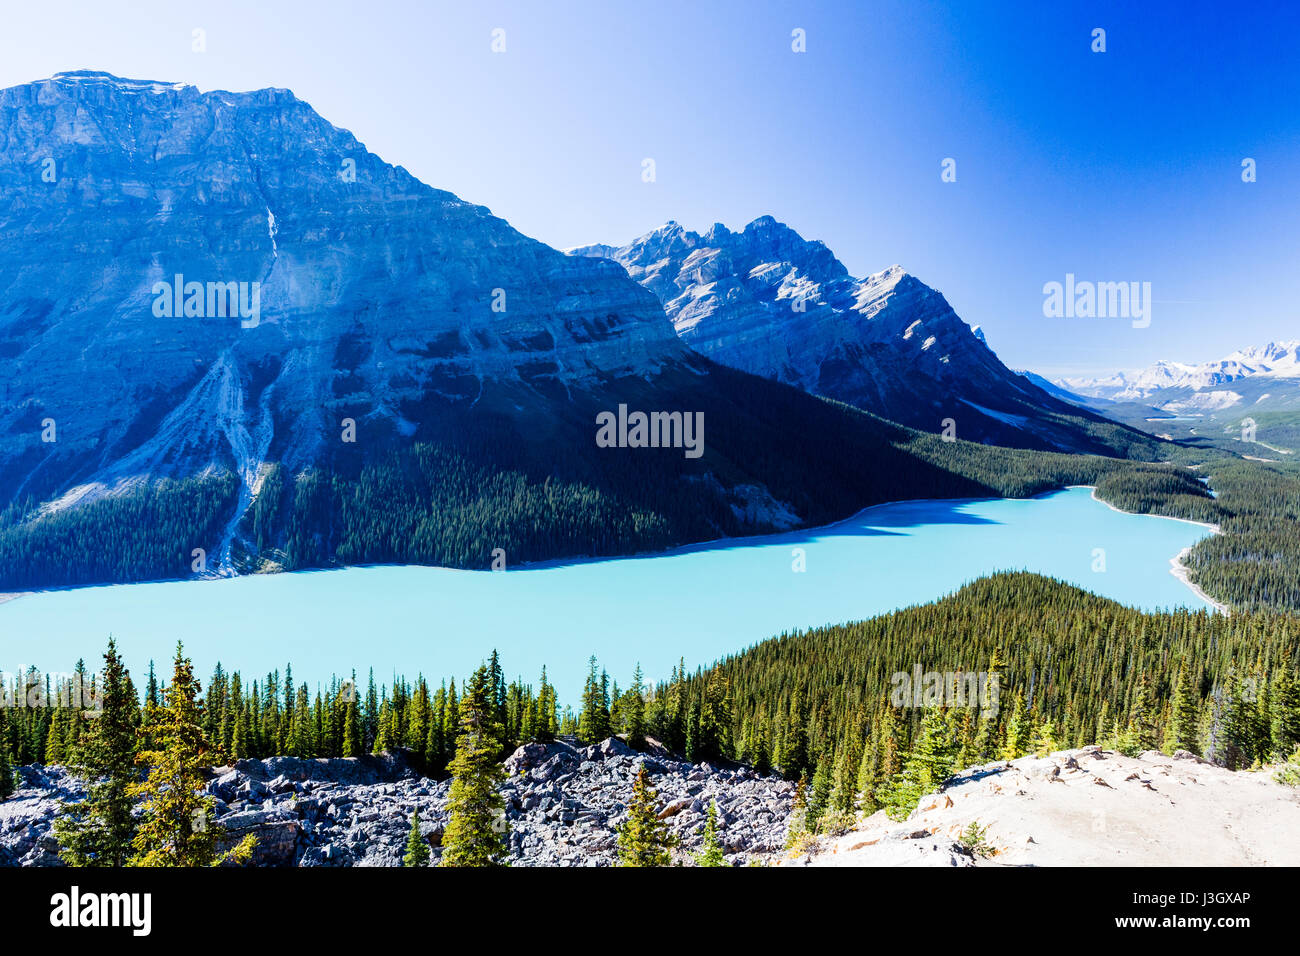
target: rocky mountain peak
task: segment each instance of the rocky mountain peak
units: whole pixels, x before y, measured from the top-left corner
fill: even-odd
[[[657,295],[681,340],[718,362],[803,388],[927,430],[938,430],[946,417],[967,423],[966,437],[1039,447],[1070,447],[1075,436],[1048,438],[1038,421],[1065,411],[1058,401],[1007,368],[939,293],[896,264],[860,279],[853,277],[823,241],[809,240],[770,215],[755,219],[738,232],[716,223],[702,236],[671,222],[621,247],[594,245],[571,251],[574,255],[610,257],[624,266],[630,276]]]
[[[410,435],[419,428],[419,407],[432,398],[469,405],[491,385],[528,392],[583,388],[621,376],[647,376],[688,357],[655,300],[610,262],[569,257],[520,234],[488,210],[420,182],[377,156],[285,89],[201,92],[193,86],[78,71],[0,91],[0,340],[0,486],[10,493],[44,496],[78,486],[96,494],[144,476],[192,474],[214,466],[253,476],[268,455],[295,468],[313,461],[347,409],[367,415],[371,435]],[[59,423],[58,443],[43,445],[37,424],[48,417]]]

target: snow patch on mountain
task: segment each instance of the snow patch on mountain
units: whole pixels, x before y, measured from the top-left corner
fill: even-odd
[[[1196,364],[1160,360],[1144,369],[1133,372],[1118,372],[1110,376],[1064,378],[1057,381],[1060,386],[1081,395],[1118,401],[1144,401],[1166,389],[1187,389],[1195,391],[1214,389],[1247,378],[1300,378],[1300,339],[1238,350],[1220,360]]]

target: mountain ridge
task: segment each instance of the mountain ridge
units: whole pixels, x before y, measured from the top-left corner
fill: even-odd
[[[982,329],[965,324],[940,293],[896,264],[862,278],[854,278],[823,242],[806,238],[768,214],[735,231],[718,222],[701,235],[672,220],[623,246],[600,243],[565,250],[572,256],[613,259],[660,299],[678,335],[693,348],[720,363],[828,397],[925,431],[944,432],[977,441],[1032,448],[1098,452],[1107,446],[1092,433],[1106,420],[1054,396],[1005,366],[988,346]]]
[[[234,93],[89,73],[64,75],[0,91],[0,416],[0,585],[7,589],[366,563],[406,562],[485,568],[500,549],[514,562],[626,553],[831,521],[886,499],[1032,493],[1095,476],[1101,465],[983,453],[713,362],[678,337],[656,297],[613,261],[564,254],[517,232],[503,219],[388,164],[285,89]],[[672,448],[599,448],[596,416],[620,408],[705,413],[708,439],[698,460]],[[755,237],[801,255],[813,273],[838,282],[843,268],[823,245],[807,244],[771,219],[754,227]]]

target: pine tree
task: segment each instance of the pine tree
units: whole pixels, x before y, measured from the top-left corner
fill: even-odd
[[[832,784],[831,781],[830,760],[824,756],[817,760],[807,807],[807,827],[810,832],[817,832],[823,814],[828,808]]]
[[[638,771],[626,817],[619,830],[617,841],[619,866],[628,867],[643,867],[666,866],[670,861],[670,849],[672,842],[665,824],[657,817],[657,795],[650,786],[644,765]]]
[[[1016,694],[1011,716],[1007,724],[1005,739],[999,755],[1002,760],[1011,761],[1023,756],[1028,750],[1031,739],[1031,721],[1027,717],[1024,711],[1024,703],[1021,694]]]
[[[361,716],[355,699],[350,699],[345,703],[342,750],[342,757],[360,757],[364,751],[364,747],[362,739]]]
[[[866,740],[859,766],[856,782],[858,805],[863,812],[869,814],[873,812],[878,806],[874,798],[877,764],[877,753],[875,736],[874,734]]]
[[[717,822],[718,814],[716,801],[711,801],[707,812],[704,830],[702,836],[702,847],[695,857],[696,864],[701,867],[721,867],[726,865],[722,848],[717,837]]]
[[[828,805],[830,810],[838,814],[850,814],[855,810],[857,791],[857,775],[861,762],[855,745],[856,737],[851,737],[843,743],[837,756],[831,781],[831,791]]]
[[[911,749],[903,763],[902,769],[890,783],[887,798],[882,801],[888,805],[890,815],[896,819],[904,819],[917,805],[921,797],[934,791],[954,770],[956,745],[951,738],[951,731],[943,712],[938,708],[931,708],[927,713]]]
[[[1270,723],[1270,736],[1273,755],[1285,758],[1292,754],[1300,744],[1300,681],[1292,671],[1291,661],[1288,656],[1281,661],[1275,673],[1272,694],[1273,711]]]
[[[1035,729],[1033,736],[1033,749],[1036,756],[1045,757],[1059,749],[1056,727],[1051,719],[1040,722]]]
[[[0,801],[8,799],[14,792],[16,788],[15,775],[10,755],[7,732],[0,736]],[[3,719],[3,709],[0,707],[0,719]]]
[[[1228,769],[1235,770],[1250,766],[1256,758],[1256,710],[1251,689],[1253,685],[1248,678],[1243,678],[1237,673],[1233,673],[1225,693],[1219,756]]]
[[[194,678],[192,665],[178,642],[172,681],[163,692],[165,705],[153,707],[146,717],[146,734],[156,748],[139,752],[137,762],[150,768],[147,779],[128,788],[129,795],[142,800],[143,812],[133,842],[135,853],[127,863],[132,866],[213,866],[229,860],[246,863],[255,845],[255,839],[248,835],[235,847],[221,854],[216,848],[220,828],[213,821],[214,798],[199,795],[205,782],[201,770],[210,765],[211,749],[202,731],[203,706],[199,698],[199,682]]]
[[[1150,679],[1144,671],[1139,678],[1130,710],[1128,723],[1120,738],[1119,750],[1127,756],[1136,756],[1142,752],[1155,749],[1156,743],[1156,726]]]
[[[579,718],[578,736],[584,743],[593,744],[600,742],[611,735],[610,719],[607,694],[604,678],[597,675],[597,660],[593,655],[589,661],[589,672],[582,696],[582,708]]]
[[[460,735],[457,741],[456,754],[450,765],[452,781],[448,803],[449,821],[443,836],[441,866],[491,866],[503,863],[508,853],[508,840],[503,800],[498,789],[504,780],[504,769],[497,763],[502,729],[495,722],[495,709],[491,678],[487,666],[480,666],[464,689],[464,696],[460,702]]]
[[[791,806],[791,811],[787,819],[787,834],[786,845],[787,849],[792,849],[797,847],[809,833],[808,818],[808,804],[807,787],[805,779],[800,779],[796,784]]]
[[[403,861],[403,867],[425,867],[429,865],[431,854],[429,843],[421,833],[419,813],[418,808],[412,812],[410,828]]]
[[[99,713],[90,723],[73,771],[87,783],[87,795],[81,802],[62,805],[54,827],[62,859],[70,866],[124,866],[131,855],[135,828],[131,790],[138,780],[135,763],[137,702],[126,671],[116,650],[115,641],[110,637],[99,684]]]
[[[732,731],[732,704],[729,682],[721,672],[715,670],[707,680],[700,708],[699,730],[693,761],[715,761],[728,758],[728,744]]]
[[[642,749],[645,745],[645,719],[644,682],[641,666],[637,662],[633,677],[633,683],[626,696],[627,700],[623,710],[623,718],[626,729],[628,745],[635,749]]]
[[[1165,752],[1171,754],[1178,750],[1184,750],[1200,755],[1200,749],[1197,738],[1197,721],[1199,705],[1198,695],[1194,689],[1185,663],[1180,665],[1170,706],[1170,716],[1166,726],[1164,745]]]

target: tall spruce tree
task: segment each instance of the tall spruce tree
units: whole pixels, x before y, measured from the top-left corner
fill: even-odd
[[[5,707],[0,706],[0,801],[8,799],[16,790],[15,774],[10,753],[9,731],[7,718],[5,714]]]
[[[257,841],[250,834],[225,853],[217,851],[220,828],[213,819],[214,799],[199,794],[205,782],[202,770],[211,765],[212,750],[202,730],[203,708],[191,661],[183,656],[183,647],[178,642],[172,680],[163,693],[165,705],[152,707],[146,715],[144,733],[155,749],[140,751],[136,761],[150,769],[145,781],[130,786],[127,794],[142,801],[143,813],[133,840],[134,854],[127,863],[132,866],[213,866],[227,861],[247,862]]]
[[[1171,754],[1178,750],[1184,750],[1199,755],[1200,749],[1197,730],[1199,703],[1199,696],[1193,687],[1185,661],[1179,668],[1170,705],[1170,713],[1166,728],[1164,743],[1165,752]]]
[[[645,768],[641,765],[635,781],[625,820],[620,827],[617,840],[618,860],[620,867],[652,867],[669,865],[672,842],[665,823],[658,819],[657,795],[650,785]]]
[[[912,747],[903,762],[902,769],[890,784],[886,801],[891,818],[904,819],[917,805],[921,797],[934,791],[954,770],[957,743],[952,739],[951,727],[943,711],[938,707],[928,709]]]
[[[403,862],[403,867],[428,867],[431,856],[431,851],[428,841],[421,832],[419,812],[417,807],[412,813]]]
[[[491,676],[487,666],[481,666],[464,687],[464,695],[460,701],[460,729],[455,756],[450,765],[452,780],[448,803],[449,821],[443,836],[441,866],[492,866],[504,863],[508,854],[508,829],[505,822],[504,805],[499,789],[505,778],[504,770],[497,761],[502,730],[495,720],[495,702]]]
[[[644,680],[641,667],[638,661],[633,674],[633,683],[626,696],[626,703],[623,709],[623,719],[626,730],[628,745],[635,749],[642,749],[645,745],[645,717]]]
[[[78,749],[78,762],[70,769],[87,782],[87,796],[80,802],[63,804],[54,825],[55,834],[60,846],[60,857],[71,866],[124,866],[132,854],[135,829],[131,788],[139,780],[135,761],[136,753],[137,701],[126,670],[117,652],[114,640],[110,637],[98,686],[98,714],[91,720]]]
[[[701,849],[695,856],[695,863],[701,867],[721,867],[726,865],[722,848],[717,837],[718,813],[716,800],[710,802],[703,831]]]

